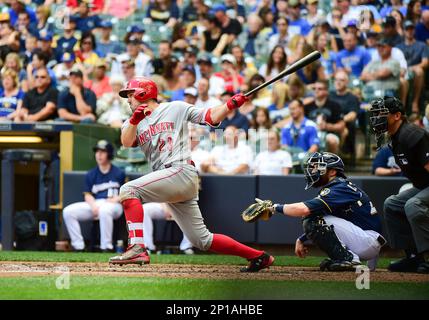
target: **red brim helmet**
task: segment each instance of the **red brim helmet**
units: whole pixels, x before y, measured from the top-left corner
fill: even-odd
[[[143,77],[136,77],[131,80],[127,83],[126,87],[120,90],[119,95],[123,98],[128,98],[129,93],[133,93],[134,98],[141,103],[150,99],[157,99],[158,93],[157,87],[155,82],[147,78]]]

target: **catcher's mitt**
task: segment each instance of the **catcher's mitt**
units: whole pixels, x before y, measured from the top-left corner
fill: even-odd
[[[269,219],[273,214],[274,213],[272,201],[268,200],[263,201],[257,198],[255,198],[256,202],[243,211],[241,215],[244,221],[247,222],[253,222],[259,219],[265,220],[265,221]]]

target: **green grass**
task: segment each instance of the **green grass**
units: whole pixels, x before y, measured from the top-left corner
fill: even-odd
[[[31,261],[54,262],[107,262],[109,258],[115,254],[95,253],[78,253],[56,252],[34,252],[0,251],[0,261]],[[176,255],[172,254],[164,255],[159,255],[153,254],[151,257],[151,263],[174,264],[200,264],[204,265],[213,264],[221,264],[234,265],[245,264],[245,260],[239,257],[210,254],[182,255]],[[318,257],[312,256],[302,259],[295,256],[275,256],[276,260],[274,265],[283,266],[305,266],[314,267],[318,266],[323,257]],[[384,258],[380,258],[378,265],[379,268],[386,268],[392,259]]]
[[[47,277],[15,278],[0,278],[0,299],[155,299],[219,299],[223,300],[238,299],[429,299],[429,287],[427,283],[414,284],[408,283],[373,283],[369,290],[359,290],[355,288],[354,282],[340,282],[310,281],[295,281],[235,280],[175,279],[144,278],[128,277],[70,276],[70,289],[57,290],[55,283],[57,279],[53,276]]]

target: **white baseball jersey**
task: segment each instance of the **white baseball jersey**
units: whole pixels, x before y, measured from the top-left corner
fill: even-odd
[[[154,110],[150,116],[145,118],[138,124],[136,142],[146,156],[152,167],[153,171],[163,169],[163,166],[175,162],[184,162],[191,159],[191,154],[189,146],[188,127],[188,121],[198,124],[206,124],[205,117],[208,109],[201,109],[184,102],[177,101],[162,103]],[[122,129],[129,126],[129,119],[123,124]]]
[[[291,155],[287,151],[281,150],[277,150],[273,152],[268,151],[264,151],[258,154],[255,159],[254,165],[254,169],[258,174],[263,175],[283,175],[282,168],[292,168],[292,162]]]

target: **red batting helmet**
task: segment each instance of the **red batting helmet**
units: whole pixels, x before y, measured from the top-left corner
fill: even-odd
[[[157,99],[158,93],[157,87],[155,82],[147,78],[141,77],[137,77],[132,79],[127,83],[126,87],[120,90],[119,95],[124,98],[127,98],[129,93],[133,92],[133,95],[137,101],[143,102],[149,99]]]

